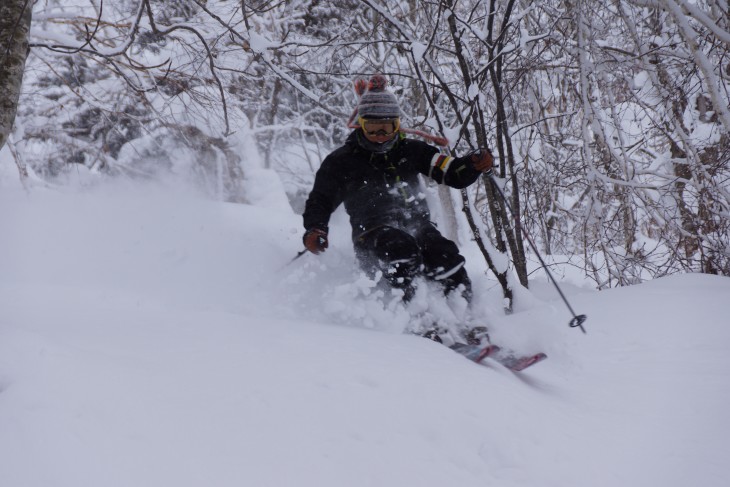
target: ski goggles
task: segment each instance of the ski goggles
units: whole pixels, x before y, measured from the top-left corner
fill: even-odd
[[[361,127],[366,134],[370,136],[392,136],[398,132],[400,127],[400,118],[386,119],[370,119],[360,118],[359,121]]]

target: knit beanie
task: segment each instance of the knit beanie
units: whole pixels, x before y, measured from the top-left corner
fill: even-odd
[[[400,117],[400,107],[395,95],[385,90],[387,82],[385,78],[381,75],[374,75],[368,83],[368,90],[361,95],[360,101],[358,107],[358,117],[368,119],[388,119]]]

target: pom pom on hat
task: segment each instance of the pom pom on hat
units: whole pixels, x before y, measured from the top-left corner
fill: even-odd
[[[358,108],[358,116],[362,118],[371,119],[400,118],[400,107],[395,95],[385,90],[387,84],[387,80],[383,75],[377,74],[372,76],[367,84],[368,91],[361,94],[359,90],[364,90],[364,80],[358,80],[355,84],[355,89],[361,96]]]
[[[368,88],[368,81],[364,79],[357,79],[354,83],[354,89],[358,97],[358,98],[362,96]]]
[[[371,77],[368,83],[368,91],[384,91],[387,86],[387,79],[381,74],[376,74]]]

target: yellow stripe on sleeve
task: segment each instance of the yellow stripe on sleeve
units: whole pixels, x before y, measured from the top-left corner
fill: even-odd
[[[452,157],[448,156],[444,156],[444,159],[439,166],[440,170],[445,173],[448,169],[453,159]]]

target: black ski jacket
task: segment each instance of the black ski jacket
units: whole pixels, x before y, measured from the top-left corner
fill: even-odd
[[[476,181],[481,173],[474,168],[469,157],[453,158],[441,154],[438,149],[422,141],[401,137],[390,151],[381,154],[368,151],[358,143],[358,137],[364,137],[358,128],[350,134],[344,145],[327,156],[316,173],[314,185],[307,200],[303,217],[305,229],[318,228],[327,231],[330,216],[343,201],[350,219],[354,240],[370,230],[386,225],[410,232],[430,223],[430,213],[418,180],[418,173],[454,188],[464,188]]]

